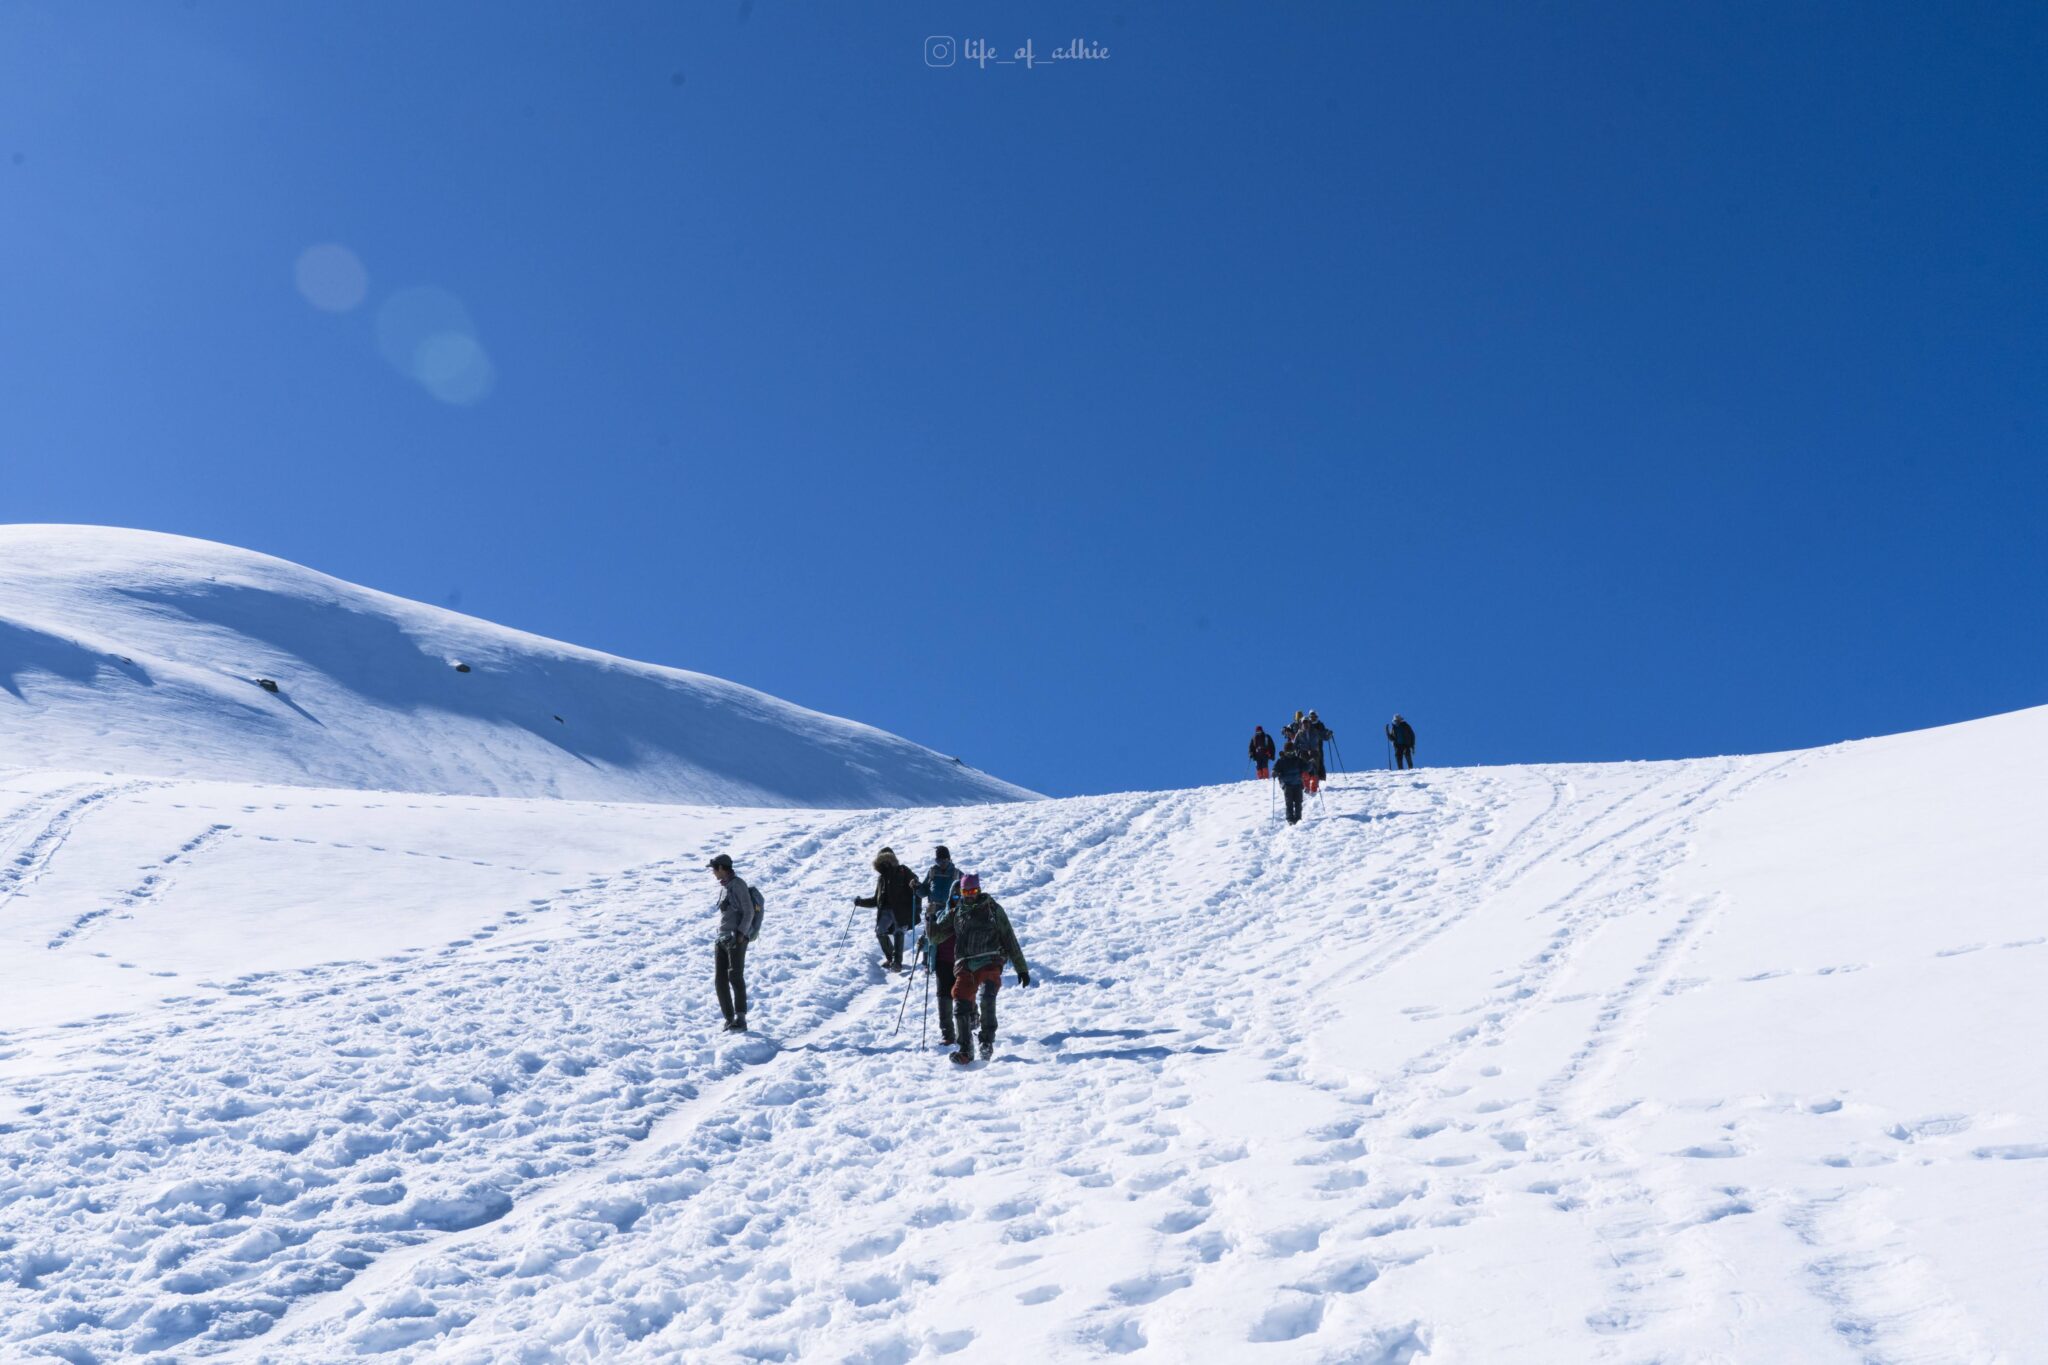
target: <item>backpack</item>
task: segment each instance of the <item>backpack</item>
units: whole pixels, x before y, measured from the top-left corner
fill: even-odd
[[[765,908],[764,897],[758,888],[750,884],[748,888],[752,902],[753,910],[745,936],[747,942],[751,943],[758,938],[762,925]]]
[[[977,958],[1002,955],[1004,950],[997,924],[993,898],[984,893],[961,901],[954,917],[955,962],[964,962]]]

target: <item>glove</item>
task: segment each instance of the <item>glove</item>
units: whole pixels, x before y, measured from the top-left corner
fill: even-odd
[[[1031,986],[1031,978],[1028,971],[1020,970],[1018,974],[1019,983],[1020,987],[1027,988]]]

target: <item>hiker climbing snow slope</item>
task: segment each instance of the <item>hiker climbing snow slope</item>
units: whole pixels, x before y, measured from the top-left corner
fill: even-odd
[[[1310,772],[1309,761],[1298,744],[1290,744],[1281,754],[1273,766],[1273,780],[1280,785],[1283,795],[1286,821],[1290,824],[1298,823],[1302,817],[1305,785]]]
[[[905,937],[915,923],[919,888],[918,877],[899,860],[893,849],[885,846],[878,853],[873,864],[877,877],[875,890],[870,896],[854,898],[855,907],[877,910],[875,934],[882,951],[884,968],[892,972],[903,969]]]
[[[955,968],[953,993],[958,1050],[951,1056],[955,1063],[973,1062],[978,1031],[979,1056],[984,1061],[992,1057],[997,1028],[996,1003],[1005,962],[1014,967],[1021,987],[1031,986],[1029,969],[1004,907],[981,887],[978,875],[969,873],[960,880],[960,897],[949,917]]]
[[[1255,770],[1257,780],[1267,780],[1270,775],[1270,765],[1275,756],[1276,748],[1272,737],[1264,731],[1262,726],[1256,726],[1248,748],[1248,756]]]
[[[1413,752],[1416,741],[1415,731],[1410,723],[1397,713],[1385,729],[1392,756],[1390,766],[1402,769],[1413,768]]]

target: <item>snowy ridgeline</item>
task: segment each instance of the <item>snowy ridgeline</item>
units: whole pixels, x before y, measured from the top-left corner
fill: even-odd
[[[531,1361],[1149,1360],[1166,1361],[2038,1361],[2048,1252],[2048,991],[2045,711],[1811,753],[1673,763],[1374,774],[1340,780],[1297,829],[1276,826],[1261,786],[946,810],[829,813],[403,797],[21,771],[0,780],[0,1359]],[[997,1060],[964,1072],[919,1043],[922,1005],[876,971],[864,911],[842,936],[878,844],[924,853],[945,840],[1009,907],[1040,985],[1004,989]],[[767,930],[753,952],[754,1036],[728,1041],[712,998],[709,852],[721,848],[768,892]]]
[[[873,727],[820,714],[716,678],[619,659],[352,585],[269,556],[181,536],[84,526],[0,526],[0,763],[213,779],[403,791],[596,800],[712,802],[817,807],[960,804],[1021,799],[1032,794]]]

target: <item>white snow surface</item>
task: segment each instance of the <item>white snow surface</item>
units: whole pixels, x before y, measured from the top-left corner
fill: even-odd
[[[916,1360],[1258,1362],[2027,1362],[2048,1358],[2047,842],[2041,838],[2048,709],[1814,752],[1676,762],[1375,773],[1339,779],[1295,829],[1274,821],[1263,785],[957,808],[834,812],[427,797],[19,770],[0,772],[0,1354],[10,1360],[911,1362]],[[923,999],[877,969],[863,894],[878,845],[924,853],[943,840],[1007,905],[1035,970],[1033,988],[1004,987],[996,1060],[957,1069],[921,1033]],[[729,850],[769,905],[752,961],[754,1033],[724,1036],[710,981],[714,850]]]
[[[805,709],[718,678],[624,660],[350,584],[279,559],[203,540],[100,526],[0,525],[0,763],[180,777],[429,793],[817,807],[962,804],[1027,798],[1033,794],[887,732]]]

